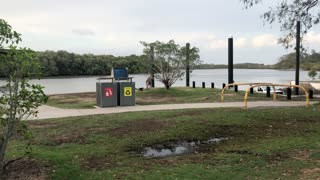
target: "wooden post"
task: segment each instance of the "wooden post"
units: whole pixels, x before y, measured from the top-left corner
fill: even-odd
[[[214,83],[211,83],[211,88],[214,89]]]
[[[205,82],[202,82],[202,88],[205,88]]]
[[[228,84],[232,84],[234,82],[233,77],[233,39],[234,38],[230,37],[228,39]]]
[[[189,87],[190,85],[190,45],[188,42],[186,45],[186,86]]]
[[[299,74],[300,58],[300,21],[297,21],[297,25],[296,29],[297,27],[296,38],[296,68],[295,81],[295,85],[299,85]],[[295,87],[295,95],[299,95],[299,88],[297,87]]]
[[[195,88],[195,81],[193,81],[193,83],[192,87]]]
[[[155,63],[154,56],[154,48],[152,45],[150,48],[150,52],[151,66],[151,79],[152,77],[151,82],[151,87],[155,88],[153,87],[155,87],[154,74],[155,65],[153,64]]]

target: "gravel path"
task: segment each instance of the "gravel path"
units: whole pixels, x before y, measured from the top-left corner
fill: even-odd
[[[100,114],[105,114],[118,113],[140,111],[148,111],[163,110],[186,109],[209,108],[218,108],[229,107],[244,108],[244,102],[225,102],[223,103],[203,103],[181,104],[176,104],[154,105],[128,106],[104,108],[88,109],[63,109],[49,106],[45,105],[39,107],[39,112],[38,117],[33,117],[29,119],[44,119],[57,118],[78,116],[82,116]],[[305,106],[305,102],[299,101],[257,101],[253,102],[248,102],[248,108],[267,107],[286,107]],[[317,102],[310,102],[311,105]]]

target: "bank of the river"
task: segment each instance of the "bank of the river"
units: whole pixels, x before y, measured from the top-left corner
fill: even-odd
[[[197,88],[177,87],[173,87],[168,90],[164,88],[155,88],[147,90],[141,91],[136,91],[136,104],[139,105],[172,104],[191,103],[207,103],[220,102],[221,98],[221,89]],[[96,105],[96,92],[87,92],[85,93],[78,93],[64,94],[50,95],[47,104],[48,105],[60,108],[71,109],[94,109]],[[226,90],[224,99],[228,102],[243,102],[244,98],[244,91],[235,92],[232,90]],[[266,94],[260,93],[255,93],[249,95],[249,101],[255,101],[259,100],[264,101],[272,101],[272,98],[267,98]],[[304,101],[305,97],[293,97],[291,101]],[[286,100],[286,96],[281,95],[277,95],[277,100]],[[315,96],[314,100],[319,100],[319,97]]]
[[[88,77],[79,77],[65,78],[61,77],[57,78],[51,78],[39,80],[33,80],[30,82],[43,85],[47,94],[64,94],[69,93],[90,92],[94,92],[96,87],[97,77],[107,77],[105,76],[90,76]],[[234,69],[234,78],[235,82],[268,82],[285,84],[289,84],[295,77],[295,71],[291,70],[284,70],[254,69]],[[227,69],[211,69],[209,70],[194,70],[191,74],[191,81],[196,81],[196,86],[200,87],[202,82],[206,82],[206,87],[210,87],[212,82],[214,82],[216,88],[221,88],[222,84],[227,82],[228,74]],[[137,87],[144,87],[147,86],[145,82],[149,75],[146,74],[135,74],[131,75]],[[309,80],[308,71],[300,71],[300,81]],[[185,86],[185,80],[183,79],[177,81],[173,86]],[[163,87],[163,83],[156,81],[155,83],[156,87]],[[4,82],[6,81],[0,80],[0,86],[6,83]],[[240,89],[245,89],[246,87],[241,86]]]

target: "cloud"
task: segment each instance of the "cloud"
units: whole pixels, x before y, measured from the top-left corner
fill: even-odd
[[[215,36],[211,34],[210,33],[207,37],[208,40],[214,40],[215,38]]]
[[[209,42],[210,40],[209,47],[211,49],[220,49],[227,48],[228,46],[228,40],[226,39],[220,39],[210,38],[210,39],[208,38]],[[234,41],[234,46],[238,48],[242,48],[247,46],[248,45],[247,43],[247,39],[243,37],[239,37],[241,38],[235,38]]]
[[[272,34],[261,34],[263,35],[258,35],[252,38],[251,43],[253,47],[257,48],[269,46],[273,46],[277,44],[277,38]]]
[[[227,41],[225,40],[214,40],[209,44],[209,48],[214,49],[228,48],[227,47]]]
[[[304,40],[309,44],[316,44],[320,43],[320,33],[316,33],[312,31],[310,32],[305,36]]]
[[[235,46],[235,47],[240,48],[245,47],[247,44],[247,39],[245,38],[240,37],[242,38],[236,38],[235,40],[235,44],[234,42]]]
[[[215,39],[211,40],[208,39],[208,37],[215,37],[214,35],[204,32],[163,32],[159,33],[147,32],[120,32],[111,31],[107,32],[104,32],[97,35],[102,36],[102,38],[101,38],[106,44],[121,47],[129,45],[134,46],[140,46],[139,42],[141,41],[145,41],[149,43],[152,42],[156,41],[167,42],[172,39],[177,43],[181,45],[181,46],[186,44],[187,43],[191,43],[191,46],[195,46],[201,48],[210,48],[210,44],[215,41]]]
[[[90,36],[95,35],[95,32],[91,31],[93,30],[85,29],[72,29],[72,33],[76,34],[77,35],[86,36]]]

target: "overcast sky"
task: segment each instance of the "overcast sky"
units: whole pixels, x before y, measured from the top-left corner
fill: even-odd
[[[25,1],[17,0],[1,1],[0,12],[0,17],[9,22],[17,32],[22,33],[23,41],[22,45],[37,50],[65,50],[77,53],[110,54],[118,56],[123,56],[133,54],[142,54],[142,45],[138,42],[143,41],[152,42],[157,40],[166,41],[173,39],[178,43],[182,45],[188,42],[200,49],[201,60],[206,63],[227,64],[227,39],[231,34],[234,38],[234,63],[248,62],[270,64],[277,62],[279,57],[288,52],[282,46],[277,44],[277,38],[281,35],[278,25],[263,25],[260,15],[270,6],[266,3],[246,11],[239,0],[136,0],[29,0]],[[318,51],[320,47],[320,37],[319,28],[314,28],[309,32],[307,46]]]

